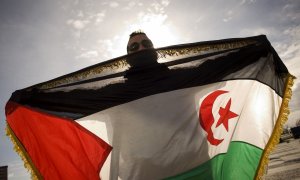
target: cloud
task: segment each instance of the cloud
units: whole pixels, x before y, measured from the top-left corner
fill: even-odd
[[[292,3],[294,4],[288,3],[282,8],[282,12],[285,16],[285,18],[288,18],[290,20],[295,21],[299,20],[300,14],[299,10],[299,6],[297,6],[297,3]]]
[[[72,28],[68,29],[73,38],[78,41],[81,38],[89,36],[89,32],[90,34],[91,30],[93,31],[105,20],[106,14],[106,10],[103,10],[99,12],[94,13],[88,12],[83,12],[82,10],[78,10],[78,11],[74,18],[72,19],[68,19],[66,22],[66,24]]]
[[[233,11],[230,10],[226,12],[225,17],[224,19],[223,17],[223,21],[226,22],[230,21],[232,19],[233,15]]]
[[[139,2],[135,3],[137,2],[131,1],[125,6],[124,6],[123,10],[130,10],[134,7],[137,6],[143,6],[143,3]]]
[[[298,79],[300,79],[300,70],[299,72],[300,66],[299,60],[300,54],[300,26],[294,26],[296,27],[291,27],[287,29],[283,32],[284,37],[289,40],[285,43],[277,43],[276,47],[278,52],[280,56],[283,60],[291,73],[291,74],[295,75]],[[300,82],[297,80],[294,86],[295,90],[300,84]]]
[[[116,42],[117,42],[116,38],[111,38],[113,39],[102,39],[97,41],[98,51],[102,58],[109,59],[115,57],[116,52],[115,52],[117,48],[115,48]]]
[[[84,16],[82,11],[79,11],[77,15],[79,17],[83,17]]]
[[[295,26],[297,27],[290,27],[283,32],[285,35],[288,35],[293,37],[294,38],[300,39],[300,26]]]
[[[162,25],[166,20],[168,16],[165,14],[161,14],[145,13],[140,13],[138,16],[139,19],[141,23],[142,24],[146,26],[148,25],[146,24],[152,25],[150,26],[154,25],[155,27],[159,27],[159,25]],[[151,28],[149,27],[148,27],[149,29]]]
[[[256,28],[251,28],[253,29],[249,28],[243,29],[240,31],[240,35],[245,36],[252,36],[264,34],[270,36],[272,35],[273,31],[271,28],[267,27],[258,27]]]
[[[119,3],[113,1],[109,3],[109,6],[113,8],[115,8],[119,6]]]
[[[162,5],[166,7],[170,4],[170,0],[162,0],[161,3]]]
[[[281,51],[280,52],[280,56],[287,61],[292,61],[289,63],[300,64],[297,61],[299,60],[300,54],[300,44],[297,42],[293,42],[290,44],[285,44],[281,45],[283,46]]]
[[[93,18],[94,24],[98,24],[103,21],[106,15],[106,13],[107,12],[103,11],[99,13],[98,13],[91,17],[92,20]]]
[[[284,30],[282,34],[280,34],[284,39],[286,41],[281,42],[277,42],[274,47],[292,75],[296,76],[297,79],[294,80],[294,84],[292,88],[293,92],[293,94],[290,103],[290,107],[291,113],[289,117],[288,127],[289,126],[295,126],[296,121],[299,120],[300,114],[300,110],[299,106],[300,102],[300,70],[299,72],[300,66],[299,60],[300,54],[300,27],[299,25],[297,26],[292,26],[285,30]]]
[[[98,52],[94,50],[89,50],[91,51],[87,51],[83,53],[76,57],[79,58],[94,58],[98,57]]]
[[[101,5],[108,6],[111,8],[116,8],[120,6],[120,4],[118,2],[114,1],[105,1],[107,2],[102,2]]]
[[[77,30],[81,30],[85,28],[92,22],[94,22],[94,24],[98,24],[103,21],[106,15],[106,11],[105,10],[101,10],[103,11],[93,14],[91,14],[87,16],[84,15],[82,11],[79,11],[78,15],[77,16],[81,19],[69,19],[67,22],[67,24],[71,26],[75,29]]]
[[[242,0],[240,3],[240,5],[248,4],[252,4],[256,2],[256,0]]]
[[[150,3],[150,8],[148,8],[148,11],[155,13],[165,13],[165,9],[170,3],[170,1],[168,0],[163,0],[160,2],[155,2],[151,4]]]
[[[29,179],[30,177],[30,175],[28,171],[24,168],[24,164],[23,161],[19,160],[21,161],[14,161],[8,164],[8,175],[9,179]]]
[[[148,35],[155,34],[155,36],[162,35],[167,31],[167,35],[168,37],[164,38],[165,45],[169,45],[167,40],[173,40],[177,37],[169,37],[170,32],[171,30],[166,30],[170,24],[167,21],[168,17],[165,12],[165,8],[170,5],[170,0],[160,0],[154,3],[152,2],[147,2],[147,9],[139,7],[145,5],[140,1],[106,1],[98,3],[102,7],[100,12],[91,12],[82,6],[73,13],[74,16],[67,21],[67,25],[71,27],[69,31],[73,39],[73,44],[72,51],[73,49],[77,60],[84,59],[90,62],[99,61],[99,57],[103,60],[126,54],[126,45],[128,38],[128,34],[135,30],[142,29],[146,31],[147,34],[149,29],[150,31]],[[134,14],[130,14],[127,18],[119,17],[120,21],[119,27],[122,26],[122,21],[125,27],[122,31],[118,31],[116,28],[112,27],[110,21],[105,21],[106,17],[110,17],[111,13],[116,10],[112,9],[107,10],[104,8],[117,8],[122,10],[118,12],[122,14],[128,14],[123,10],[135,9]],[[98,33],[100,27],[102,32],[109,31],[111,34],[104,37]],[[161,43],[156,43],[157,46],[162,46]],[[173,28],[172,31],[176,32],[176,28]],[[111,32],[120,36],[114,36]],[[155,33],[152,32],[156,29]]]
[[[79,59],[81,63],[83,61],[89,61],[87,62],[94,63],[99,62],[99,52],[96,50],[82,50],[82,51],[79,55],[75,57],[78,61]]]
[[[88,23],[89,25],[90,21],[86,20],[75,20],[71,19],[67,21],[67,24],[70,25],[75,29],[80,30],[85,28]]]
[[[294,111],[289,114],[288,119],[289,119],[287,123],[286,123],[288,127],[293,127],[295,126],[297,121],[300,120],[299,116],[300,118],[300,110],[296,110],[298,111]]]

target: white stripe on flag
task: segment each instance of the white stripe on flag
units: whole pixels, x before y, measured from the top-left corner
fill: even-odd
[[[153,95],[124,104],[110,108],[78,120],[76,121],[107,142],[113,147],[111,160],[107,160],[101,172],[101,178],[106,179],[109,175],[111,179],[130,179],[159,179],[175,175],[191,169],[205,162],[215,156],[221,153],[226,153],[230,141],[242,141],[253,145],[263,149],[269,139],[278,115],[281,99],[272,89],[265,85],[253,80],[234,80],[196,87],[184,89]],[[207,134],[200,125],[198,116],[200,104],[210,94],[217,90],[223,90],[229,92],[218,96],[214,102],[213,109],[214,124],[211,126],[215,138],[225,140],[217,146],[211,145],[206,138]],[[228,133],[223,125],[215,127],[220,116],[219,111],[220,107],[226,107],[227,103],[231,99],[230,111],[235,112],[238,116],[228,120]]]

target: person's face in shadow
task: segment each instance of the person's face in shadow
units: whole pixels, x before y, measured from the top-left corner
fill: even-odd
[[[144,34],[139,34],[130,38],[127,45],[127,53],[129,54],[133,53],[147,49],[153,49],[153,45],[151,40]]]
[[[150,39],[144,34],[139,34],[130,38],[128,42],[127,49],[128,55],[127,61],[131,67],[137,67],[146,66],[150,65],[157,64],[157,54]]]

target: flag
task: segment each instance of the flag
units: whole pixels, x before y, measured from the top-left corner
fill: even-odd
[[[294,78],[289,72],[265,36],[252,37],[229,39],[171,46],[157,49],[158,63],[136,68],[129,65],[132,60],[146,60],[144,52],[119,57],[46,82],[42,83],[14,92],[6,106],[8,131],[24,156],[25,161],[33,167],[33,173],[42,178],[49,179],[213,179],[250,179],[263,177],[268,156],[278,140],[288,113],[287,107],[291,94],[291,86]]]

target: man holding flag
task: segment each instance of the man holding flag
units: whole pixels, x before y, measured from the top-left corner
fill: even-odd
[[[48,179],[96,179],[100,176],[104,179],[250,179],[262,177],[269,153],[278,141],[282,126],[287,118],[288,101],[291,95],[290,89],[293,78],[265,36],[221,40],[178,45],[155,49],[145,33],[134,33],[130,39],[128,45],[128,54],[37,85],[16,91],[7,103],[6,112],[9,132],[38,177]]]

